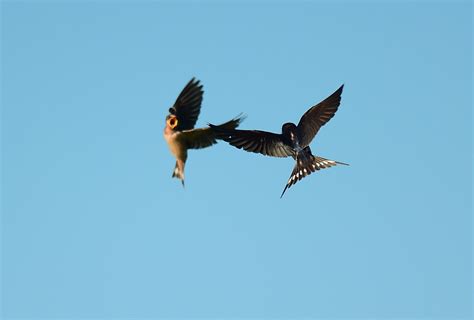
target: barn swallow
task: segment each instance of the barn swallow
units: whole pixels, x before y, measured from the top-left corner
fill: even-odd
[[[164,137],[172,153],[176,159],[176,164],[172,176],[180,179],[184,188],[184,170],[188,149],[199,149],[208,147],[216,143],[216,133],[214,129],[209,127],[193,129],[199,115],[204,92],[199,80],[192,78],[182,90],[173,106],[169,110],[169,114],[166,118],[166,125],[164,131]],[[244,118],[239,116],[221,125],[215,126],[216,129],[223,130],[231,130],[236,128]]]
[[[344,85],[343,85],[326,99],[310,108],[301,118],[297,126],[290,122],[283,124],[281,134],[257,130],[239,130],[222,128],[210,124],[208,125],[218,133],[218,138],[223,139],[231,145],[249,152],[260,153],[264,155],[276,157],[292,157],[296,160],[296,164],[286,185],[280,197],[284,195],[285,191],[300,180],[315,171],[337,165],[348,165],[348,164],[312,155],[309,145],[318,132],[320,128],[328,122],[335,114],[339,106]]]

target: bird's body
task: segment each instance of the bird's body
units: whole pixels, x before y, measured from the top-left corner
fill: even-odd
[[[290,156],[296,160],[296,164],[281,196],[285,193],[286,189],[290,187],[303,178],[315,171],[340,164],[348,165],[344,163],[319,157],[313,155],[309,146],[310,143],[321,127],[329,121],[334,115],[340,104],[343,87],[343,85],[330,96],[321,102],[310,108],[301,118],[298,125],[290,122],[283,124],[281,134],[274,133],[256,130],[228,130],[222,129],[217,126],[209,125],[217,132],[219,137],[235,147],[251,152],[260,153],[264,155],[276,157],[288,157]]]
[[[195,129],[194,126],[199,115],[201,106],[203,93],[202,86],[193,78],[187,84],[178,97],[173,107],[169,109],[170,114],[166,118],[166,125],[164,129],[164,137],[172,154],[176,159],[176,163],[172,176],[180,179],[184,187],[184,171],[188,149],[198,149],[205,148],[217,143],[215,130],[209,127]],[[235,129],[243,119],[238,117],[216,127],[219,129],[226,130]]]
[[[176,159],[177,158],[184,159],[184,161],[187,157],[187,151],[183,145],[180,141],[179,136],[179,132],[173,132],[171,128],[168,127],[170,126],[166,126],[164,130],[164,137],[168,145],[170,151]]]
[[[175,168],[173,172],[172,177],[176,177],[181,180],[184,186],[184,166],[187,159],[187,149],[184,143],[181,141],[179,132],[175,132],[167,125],[164,130],[164,137],[168,145],[169,149],[172,154],[176,159],[176,163]]]
[[[302,149],[300,145],[298,134],[298,130],[296,125],[293,123],[289,122],[282,125],[282,141],[286,144],[290,146],[297,153],[301,151]]]

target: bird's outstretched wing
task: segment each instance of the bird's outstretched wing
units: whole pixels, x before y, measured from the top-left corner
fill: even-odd
[[[341,96],[343,89],[344,85],[343,85],[326,99],[312,107],[302,116],[299,122],[297,127],[298,129],[300,146],[304,147],[308,146],[317,133],[321,127],[327,123],[334,115],[338,109],[341,100]]]
[[[195,129],[185,130],[180,133],[180,138],[184,141],[187,148],[194,149],[198,149],[205,148],[217,143],[217,135],[216,130],[210,127]],[[232,130],[239,126],[244,119],[242,116],[238,116],[233,119],[215,127],[221,130]]]
[[[264,155],[276,157],[284,157],[293,156],[294,152],[292,148],[284,143],[282,139],[282,135],[258,130],[225,130],[221,129],[209,123],[209,126],[215,130],[217,134],[217,137],[240,149],[251,152],[260,153]]]
[[[175,130],[180,131],[193,129],[199,115],[204,92],[201,85],[199,80],[192,78],[187,84],[181,92],[173,106],[169,110],[170,113],[176,116],[178,120],[178,124]]]

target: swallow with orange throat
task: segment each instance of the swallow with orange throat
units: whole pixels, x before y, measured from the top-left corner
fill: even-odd
[[[164,137],[168,145],[171,152],[176,159],[176,163],[172,175],[181,181],[184,188],[184,171],[188,153],[188,149],[200,149],[209,147],[217,142],[217,137],[216,130],[232,130],[238,127],[244,117],[239,116],[218,126],[201,128],[194,128],[200,113],[204,90],[199,80],[192,78],[182,90],[173,106],[169,109],[169,113],[166,118],[166,124],[164,130]]]

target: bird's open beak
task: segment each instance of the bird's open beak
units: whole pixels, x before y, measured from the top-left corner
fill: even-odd
[[[170,116],[167,120],[167,125],[172,129],[174,129],[178,124],[178,119],[174,116]]]

